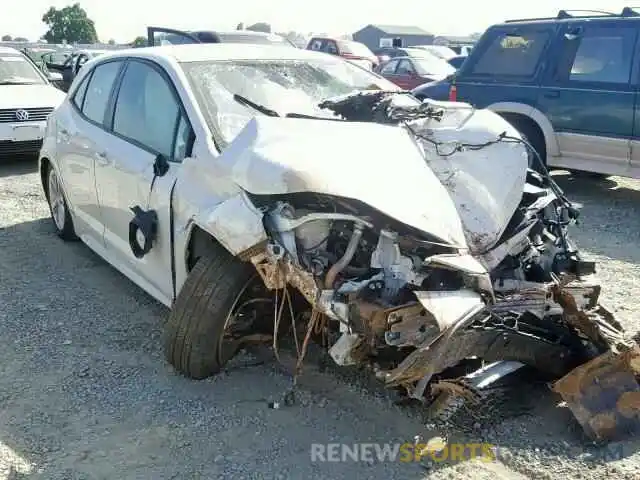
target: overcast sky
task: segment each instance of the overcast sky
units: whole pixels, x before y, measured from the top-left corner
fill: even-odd
[[[626,3],[615,0],[533,0],[463,0],[447,1],[405,0],[401,1],[363,0],[224,0],[79,0],[81,5],[95,22],[100,40],[105,42],[112,38],[119,42],[128,42],[137,36],[146,34],[146,26],[166,26],[185,29],[234,29],[239,22],[251,23],[262,21],[270,22],[275,30],[284,31],[351,33],[370,23],[419,26],[435,34],[461,35],[482,31],[492,24],[510,18],[555,15],[560,7],[567,9],[594,9],[620,12]],[[61,7],[74,3],[74,0],[0,0],[0,35],[24,36],[33,41],[47,31],[40,19],[50,6]]]

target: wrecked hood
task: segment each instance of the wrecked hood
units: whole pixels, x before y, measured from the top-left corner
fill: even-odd
[[[219,158],[220,165],[230,171],[233,181],[248,192],[261,195],[312,192],[357,199],[405,224],[435,236],[446,242],[461,248],[466,248],[465,234],[455,205],[448,192],[431,170],[409,133],[401,127],[367,123],[262,117],[254,117],[223,152]]]

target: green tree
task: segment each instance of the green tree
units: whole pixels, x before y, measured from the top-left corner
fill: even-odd
[[[1,40],[7,42],[13,41],[12,40],[12,36],[10,35],[4,35]]]
[[[115,45],[116,43],[117,42],[113,39],[110,39],[108,42],[109,45]]]
[[[18,42],[28,42],[29,40],[25,37],[15,37],[13,40],[13,41]]]
[[[143,36],[137,36],[131,44],[132,47],[143,47],[147,46],[147,38]]]
[[[49,43],[62,43],[65,41],[68,43],[96,43],[98,40],[94,22],[88,17],[86,11],[82,9],[79,3],[59,9],[52,7],[43,15],[42,20],[47,26],[48,30],[44,37]]]

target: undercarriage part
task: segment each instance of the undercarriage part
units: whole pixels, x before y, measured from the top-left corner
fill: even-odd
[[[561,395],[587,435],[595,441],[612,440],[640,433],[640,387],[638,380],[640,373],[640,347],[635,345],[617,354],[611,350],[578,367],[553,384],[553,391]]]
[[[482,390],[523,367],[523,363],[512,361],[498,361],[485,366],[459,379],[448,380],[442,380],[432,383],[430,392],[433,399],[429,407],[430,415],[440,420],[448,420],[464,404],[472,406],[479,405],[483,398]]]
[[[553,377],[557,378],[565,374],[580,363],[583,359],[583,354],[563,343],[558,342],[554,335],[544,338],[548,332],[537,329],[535,325],[529,325],[525,318],[520,317],[510,320],[502,321],[489,313],[482,307],[477,307],[461,320],[446,330],[434,341],[413,351],[394,369],[387,373],[386,382],[388,386],[410,385],[425,377],[429,377],[459,363],[466,358],[478,357],[486,361],[511,360],[517,361],[533,367]]]

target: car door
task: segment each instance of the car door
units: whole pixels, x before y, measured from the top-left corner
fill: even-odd
[[[171,79],[157,64],[142,59],[130,59],[127,63],[111,109],[112,120],[109,147],[104,160],[96,165],[96,183],[105,225],[104,238],[109,255],[124,273],[165,304],[170,304],[173,292],[173,286],[171,273],[170,206],[171,192],[181,166],[181,162],[188,154],[188,146],[192,144],[192,129]],[[144,211],[155,210],[158,217],[158,234],[152,249],[140,259],[135,256],[131,247],[129,237],[130,222],[135,217],[132,208],[138,206]],[[169,161],[169,167],[165,174],[154,178],[154,164],[160,160]]]
[[[553,160],[553,165],[603,173],[619,173],[628,168],[630,160],[630,141],[633,131],[635,94],[631,79],[634,54],[637,37],[636,23],[590,21],[570,23],[562,27],[555,49],[554,68],[549,68],[544,84],[540,91],[539,108],[549,119],[557,136],[561,157]]]
[[[105,118],[110,97],[118,76],[123,65],[122,61],[115,60],[100,64],[85,76],[73,93],[64,115],[58,116],[62,119],[57,126],[57,138],[56,154],[68,200],[74,209],[76,231],[83,241],[99,252],[104,251],[102,214],[95,184],[95,164],[103,159],[99,156],[105,151],[108,141],[105,130]]]

